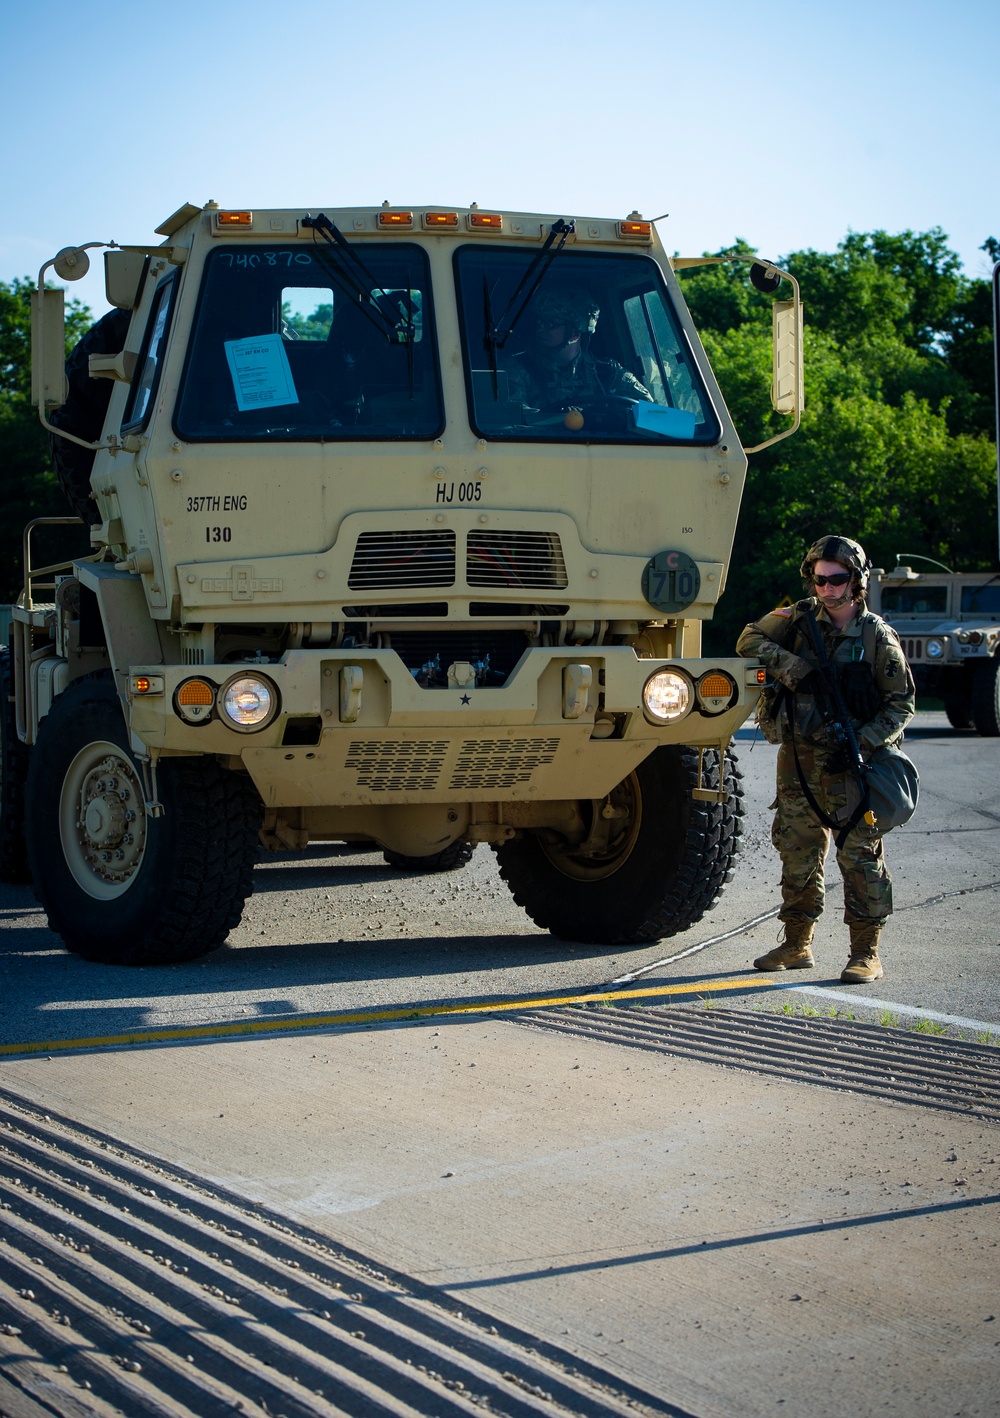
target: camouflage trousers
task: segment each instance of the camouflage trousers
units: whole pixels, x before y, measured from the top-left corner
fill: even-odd
[[[825,899],[824,866],[832,835],[816,815],[802,790],[791,743],[781,743],[778,754],[776,812],[772,828],[772,841],[782,860],[780,920],[817,920],[822,913]],[[862,821],[850,833],[835,857],[844,882],[844,919],[847,924],[880,924],[892,913],[891,879],[885,863],[882,838]],[[829,754],[806,743],[798,743],[798,756],[805,781],[818,804],[833,821],[846,821],[858,799],[852,780],[841,771],[828,771]]]

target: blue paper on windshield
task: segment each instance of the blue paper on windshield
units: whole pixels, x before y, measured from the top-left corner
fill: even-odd
[[[633,425],[637,428],[677,439],[690,439],[694,437],[696,421],[695,413],[689,411],[647,402],[638,402],[631,407]]]
[[[274,334],[225,342],[225,350],[231,373],[238,407],[240,411],[294,404],[299,402],[287,356],[280,334]]]

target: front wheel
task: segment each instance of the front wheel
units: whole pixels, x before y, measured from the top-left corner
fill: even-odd
[[[670,746],[656,750],[607,797],[588,805],[592,832],[582,846],[537,835],[526,835],[495,848],[501,873],[516,901],[534,922],[562,939],[601,944],[645,943],[678,933],[699,921],[715,904],[731,876],[740,841],[744,808],[742,778],[734,753],[725,752],[725,785],[730,795],[725,803],[707,802],[692,796],[698,785],[698,751],[691,748]],[[705,751],[702,788],[715,789],[719,783],[719,753]]]
[[[42,721],[32,753],[27,786],[26,839],[36,896],[47,913],[49,925],[72,951],[89,960],[122,965],[169,964],[196,958],[219,946],[239,920],[251,886],[262,806],[250,779],[223,769],[212,759],[164,759],[157,768],[158,795],[165,811],[157,818],[148,813],[141,771],[131,752],[121,707],[111,678],[103,674],[77,679],[56,699]]]
[[[972,684],[972,718],[976,729],[980,735],[988,737],[1000,737],[1000,655],[976,663]]]

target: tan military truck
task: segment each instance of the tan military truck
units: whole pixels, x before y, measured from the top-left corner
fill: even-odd
[[[302,851],[311,842],[376,842],[398,864],[455,865],[479,842],[491,845],[512,895],[534,921],[560,937],[599,943],[646,942],[687,928],[713,905],[731,873],[740,835],[741,782],[729,740],[758,699],[758,672],[740,659],[702,655],[701,629],[723,591],[747,462],[679,289],[671,262],[651,222],[432,207],[254,211],[185,205],[157,229],[163,244],[111,246],[104,253],[111,306],[63,368],[62,291],[44,288],[47,269],[70,279],[87,265],[86,247],[66,248],[39,273],[32,349],[36,399],[55,440],[57,470],[90,535],[90,552],[63,566],[39,566],[42,528],[26,532],[26,586],[13,615],[4,734],[3,864],[8,875],[27,864],[52,928],[83,957],[122,964],[182,961],[218,946],[241,917],[259,848]],[[801,311],[794,281],[790,300],[774,302],[774,405],[797,427],[801,397]],[[783,280],[775,266],[757,262],[750,278],[767,295]]]
[[[982,736],[1000,736],[1000,572],[953,573],[939,563],[936,570],[917,572],[901,560],[891,571],[877,569],[870,582],[870,606],[896,629],[914,675],[918,693],[940,698],[952,727],[963,729],[975,728]]]

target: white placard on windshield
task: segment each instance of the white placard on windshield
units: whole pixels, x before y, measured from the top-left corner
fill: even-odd
[[[225,349],[233,381],[239,411],[295,404],[299,402],[287,356],[279,333],[225,342]]]

